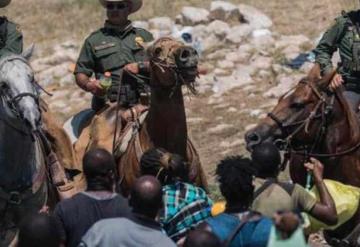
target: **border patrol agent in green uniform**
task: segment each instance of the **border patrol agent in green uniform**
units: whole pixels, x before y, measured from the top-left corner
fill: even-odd
[[[152,34],[143,29],[133,27],[131,23],[128,19],[129,14],[136,12],[142,5],[142,0],[100,0],[100,3],[106,8],[108,20],[105,23],[104,27],[94,32],[86,39],[77,62],[75,70],[76,81],[79,87],[93,94],[92,108],[96,111],[101,109],[105,104],[106,100],[103,94],[106,94],[108,99],[112,102],[116,101],[120,82],[120,73],[121,69],[126,69],[129,73],[124,73],[120,91],[120,102],[123,107],[129,107],[138,103],[141,91],[147,90],[147,84],[129,74],[138,74],[147,75],[149,68],[149,63],[146,58],[145,50],[142,44],[153,40]],[[112,85],[107,92],[101,87],[99,79],[106,72],[111,72],[112,81]],[[95,74],[95,78],[90,77]]]
[[[6,54],[11,53],[20,54],[22,53],[23,45],[23,37],[21,32],[19,26],[15,24],[12,22],[8,21],[6,17],[0,17],[0,58]],[[3,8],[10,4],[11,0],[0,0],[0,8]]]
[[[334,77],[330,85],[330,88],[335,89],[344,83],[345,89],[344,95],[353,110],[357,113],[360,102],[360,10],[357,10],[346,13],[344,13],[339,17],[335,19],[335,23],[326,31],[319,43],[314,52],[316,56],[316,61],[319,65],[323,74],[331,71],[333,67],[331,60],[334,52],[339,51],[341,61],[338,65],[338,72]]]

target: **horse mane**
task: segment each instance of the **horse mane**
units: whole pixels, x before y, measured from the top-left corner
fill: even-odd
[[[345,113],[347,121],[349,126],[350,132],[350,143],[355,143],[359,142],[360,136],[360,126],[358,120],[357,114],[351,110],[351,109],[343,94],[343,90],[338,88],[335,92],[335,94],[342,108]]]

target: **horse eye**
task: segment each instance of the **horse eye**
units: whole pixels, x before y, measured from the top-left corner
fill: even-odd
[[[159,56],[162,51],[162,48],[159,47],[155,49],[154,54],[156,57]]]
[[[290,107],[294,109],[301,109],[305,107],[305,104],[301,102],[295,102],[291,104]]]

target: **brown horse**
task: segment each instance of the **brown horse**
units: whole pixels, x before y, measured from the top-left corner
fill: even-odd
[[[127,194],[135,179],[140,176],[139,163],[142,153],[152,147],[160,147],[187,158],[190,166],[190,180],[198,185],[205,187],[208,185],[200,163],[199,157],[193,145],[188,136],[184,103],[182,89],[183,84],[191,91],[195,93],[194,82],[197,76],[198,55],[194,49],[170,38],[161,38],[152,45],[148,50],[151,69],[150,80],[151,96],[149,109],[143,105],[138,105],[129,110],[133,116],[142,113],[148,114],[141,117],[144,119],[139,126],[137,116],[130,123],[132,131],[136,127],[136,132],[132,132],[132,137],[126,141],[128,144],[125,150],[119,152],[119,144],[113,149],[113,137],[115,133],[116,119],[116,106],[112,105],[97,114],[90,125],[85,131],[90,138],[90,144],[87,137],[84,141],[80,136],[80,141],[75,147],[79,155],[79,149],[85,150],[95,147],[101,147],[116,153],[118,165],[118,172],[120,179],[122,193]],[[124,142],[125,133],[128,128],[125,127],[121,133],[119,143]],[[121,119],[127,112],[121,112]],[[121,128],[120,120],[118,121],[119,130]]]
[[[245,137],[248,149],[251,150],[253,146],[263,142],[274,142],[278,144],[287,151],[288,157],[290,161],[290,173],[293,181],[304,185],[306,172],[303,166],[304,162],[310,157],[315,157],[322,161],[324,165],[324,177],[359,187],[360,183],[360,127],[358,119],[356,115],[350,108],[343,96],[341,89],[337,89],[334,93],[328,90],[328,86],[335,73],[330,73],[321,78],[319,66],[315,65],[309,75],[303,79],[291,90],[280,98],[274,109],[254,128],[246,133]],[[339,238],[346,236],[354,226],[360,222],[359,211],[350,221],[336,230],[333,235]]]

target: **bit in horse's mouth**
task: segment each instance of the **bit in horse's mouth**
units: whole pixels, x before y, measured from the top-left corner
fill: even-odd
[[[198,70],[197,66],[193,66],[195,67],[189,67],[183,70],[182,73],[181,73],[185,81],[190,82],[194,82],[196,78],[198,75]]]

